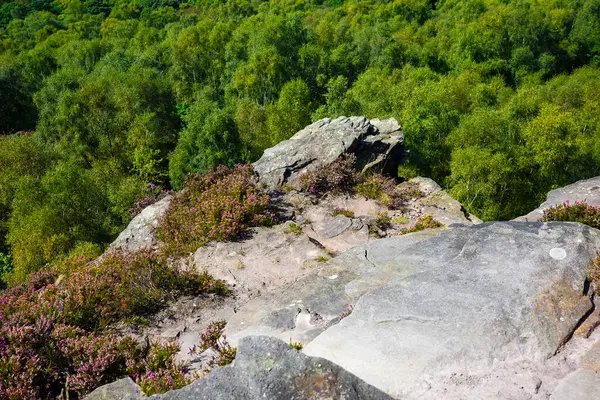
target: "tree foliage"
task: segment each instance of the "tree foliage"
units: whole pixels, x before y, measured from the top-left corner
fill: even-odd
[[[600,1],[443,0],[329,1],[290,2],[286,0],[250,1],[111,0],[0,1],[0,252],[11,255],[16,271],[32,272],[83,243],[107,244],[128,221],[130,208],[149,182],[165,188],[180,188],[188,173],[208,171],[216,165],[255,161],[267,149],[317,118],[359,114],[374,118],[396,117],[401,123],[411,155],[400,175],[427,174],[447,188],[473,213],[485,219],[510,219],[535,207],[550,189],[600,173]]]

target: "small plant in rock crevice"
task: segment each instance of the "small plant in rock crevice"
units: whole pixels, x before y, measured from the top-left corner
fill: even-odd
[[[354,218],[355,216],[354,212],[353,211],[338,207],[337,207],[333,210],[332,215],[333,216],[335,216],[342,215],[348,218]]]
[[[290,234],[301,235],[303,232],[302,228],[298,225],[296,223],[290,222],[289,221],[286,231],[286,233]]]
[[[371,234],[381,237],[385,235],[385,231],[391,227],[391,223],[392,221],[390,216],[385,212],[378,212],[376,217],[369,226],[369,230]]]
[[[338,317],[339,322],[340,321],[345,318],[352,314],[353,310],[353,306],[350,304],[349,304],[344,312],[340,313]]]
[[[433,229],[445,226],[431,216],[423,216],[418,219],[413,227],[409,228],[404,228],[401,230],[401,234],[405,234],[420,231],[427,229]]]
[[[289,346],[292,348],[297,349],[295,350],[301,351],[303,349],[303,345],[301,343],[297,342],[293,342],[291,338],[290,339]]]
[[[211,323],[200,335],[200,341],[199,345],[195,345],[190,349],[189,354],[193,355],[200,354],[208,349],[212,349],[217,352],[217,356],[212,358],[209,362],[208,367],[205,372],[208,372],[218,366],[224,366],[230,364],[235,358],[237,352],[237,348],[230,346],[223,332],[227,322],[223,320],[219,320]]]

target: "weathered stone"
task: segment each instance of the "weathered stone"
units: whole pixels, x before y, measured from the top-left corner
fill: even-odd
[[[340,117],[334,120],[327,118],[318,121],[306,127],[297,133],[288,140],[281,142],[275,146],[266,150],[261,158],[253,164],[255,171],[260,175],[260,180],[268,189],[274,189],[286,183],[296,183],[300,173],[318,166],[330,164],[342,155],[353,153],[357,154],[358,166],[363,169],[377,168],[387,170],[395,170],[404,157],[403,134],[395,120],[377,121],[377,126],[364,117]]]
[[[564,379],[560,381],[557,387],[550,397],[551,400],[596,400],[600,398],[600,372],[596,372],[584,369],[578,369],[570,374]]]
[[[436,182],[429,178],[421,177],[417,177],[399,185],[399,188],[405,188],[405,190],[412,188],[423,193],[424,196],[416,198],[409,203],[413,213],[420,215],[428,215],[446,226],[453,224],[469,225],[483,223],[480,219],[475,216],[468,213],[464,208],[462,204],[453,198],[439,186]]]
[[[160,217],[164,214],[168,207],[170,202],[171,197],[170,195],[147,207],[131,221],[127,227],[110,246],[109,250],[122,250],[128,252],[133,252],[149,248],[157,244],[153,231],[157,227]]]
[[[145,399],[146,397],[139,386],[133,382],[132,378],[125,378],[100,387],[95,390],[85,397],[85,400],[134,400]]]
[[[600,176],[584,180],[579,181],[570,185],[550,191],[547,196],[547,200],[536,209],[526,215],[516,218],[517,221],[538,221],[543,215],[544,210],[568,201],[572,203],[577,202],[585,202],[594,206],[600,206]]]
[[[223,400],[253,400],[257,399],[278,400],[299,400],[303,399],[320,400],[341,400],[392,399],[388,395],[371,386],[334,364],[326,360],[307,356],[290,347],[287,343],[270,337],[254,337],[244,338],[239,344],[235,361],[232,365],[216,369],[204,378],[198,380],[182,389],[150,397],[156,400],[185,400],[200,399]]]
[[[486,392],[495,398],[527,398],[538,391],[543,395],[549,395],[547,386],[537,387],[529,377],[513,372],[533,363],[546,383],[543,365],[568,339],[594,305],[585,291],[586,267],[600,245],[600,232],[583,225],[568,223],[505,223],[497,222],[445,230],[431,230],[372,242],[346,251],[309,276],[247,303],[228,322],[226,332],[233,344],[247,335],[263,334],[304,343],[306,354],[329,359],[392,396],[411,399],[485,397]],[[348,304],[355,305],[352,314],[337,323],[339,314],[347,309]],[[309,318],[313,314],[320,315],[320,324]],[[286,316],[286,324],[282,325],[276,316]]]
[[[318,234],[322,237],[326,239],[334,237],[339,235],[348,229],[352,226],[352,220],[344,215],[338,215],[324,219],[322,225],[322,229],[316,230]]]
[[[539,362],[551,357],[570,336],[580,321],[592,307],[590,299],[584,293],[586,266],[600,244],[600,233],[583,225],[573,224],[542,224],[492,223],[441,232],[437,237],[426,239],[400,251],[393,248],[403,239],[380,240],[365,247],[368,259],[379,270],[371,275],[365,275],[344,287],[357,287],[365,293],[355,300],[354,313],[321,334],[305,347],[305,353],[330,359],[391,395],[417,398],[425,375],[430,386],[443,385],[442,376],[450,371],[459,372],[464,364],[481,377],[493,373],[492,365],[524,357]]]
[[[378,134],[364,137],[360,147],[357,152],[357,168],[363,172],[371,170],[381,171],[395,176],[397,172],[397,167],[406,157],[408,153],[402,145],[404,140],[404,136],[399,124],[394,118],[384,120],[375,119],[370,121],[373,126],[377,128]]]

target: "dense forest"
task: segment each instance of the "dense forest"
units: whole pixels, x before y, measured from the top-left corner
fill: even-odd
[[[537,206],[549,189],[600,173],[600,0],[306,0],[201,0],[186,2],[178,0],[0,0],[0,273],[16,268],[10,279],[20,281],[29,273],[72,254],[98,255],[131,218],[134,201],[167,189],[179,189],[188,171],[207,171],[216,165],[255,161],[266,149],[318,118],[348,115],[399,119],[412,156],[398,172],[399,177],[430,176],[450,191],[472,213],[486,220],[513,218]]]

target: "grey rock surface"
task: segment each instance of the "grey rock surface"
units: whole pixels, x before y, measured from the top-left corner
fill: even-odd
[[[269,189],[274,189],[286,183],[295,183],[302,171],[329,164],[344,154],[356,153],[359,167],[364,170],[375,168],[386,170],[394,170],[404,158],[405,152],[403,145],[404,139],[403,134],[397,122],[393,119],[382,121],[377,120],[373,123],[364,117],[340,117],[333,120],[329,118],[322,119],[306,127],[287,140],[280,143],[273,147],[266,150],[261,158],[253,164],[255,171],[260,175],[260,181]]]
[[[410,186],[414,187],[423,193],[423,197],[416,198],[407,205],[410,210],[411,208],[413,214],[420,216],[427,215],[447,226],[454,224],[468,225],[475,224],[479,224],[483,222],[477,217],[468,213],[460,202],[453,198],[437,184],[434,180],[424,177],[416,177],[399,185],[399,187]]]
[[[559,383],[550,397],[551,400],[569,400],[573,399],[582,400],[591,400],[600,398],[600,339],[582,356],[578,363],[578,368],[574,371],[570,373],[563,379]]]
[[[134,400],[145,399],[146,397],[139,386],[130,378],[125,378],[100,387],[95,390],[85,397],[85,400]]]
[[[247,303],[228,322],[226,333],[233,343],[249,335],[268,335],[305,344],[304,353],[328,359],[396,398],[420,399],[457,398],[548,398],[557,382],[557,375],[566,374],[570,367],[561,364],[552,371],[545,365],[570,338],[575,329],[594,307],[586,282],[586,267],[600,245],[600,231],[576,223],[538,223],[496,222],[444,230],[432,230],[376,241],[347,250],[311,275]],[[339,321],[338,315],[346,310],[349,304],[354,306],[353,314]],[[537,375],[546,383],[536,389]]]
[[[579,181],[567,186],[550,191],[547,196],[547,200],[536,209],[526,215],[516,218],[517,221],[538,221],[543,215],[544,210],[563,203],[567,200],[572,203],[577,202],[585,202],[594,206],[600,206],[600,177],[595,177],[585,180]]]
[[[327,360],[307,356],[290,347],[287,343],[271,337],[252,336],[244,338],[239,344],[235,361],[232,365],[216,369],[203,378],[182,389],[150,397],[150,399],[175,400],[209,399],[214,400],[253,400],[257,399],[276,400],[327,399],[364,400],[386,400],[392,398]]]
[[[141,213],[134,217],[125,230],[124,229],[114,242],[110,245],[109,250],[120,250],[128,252],[133,252],[154,247],[157,243],[152,230],[157,227],[160,217],[164,214],[168,207],[172,196],[168,195],[157,202],[145,208]]]

